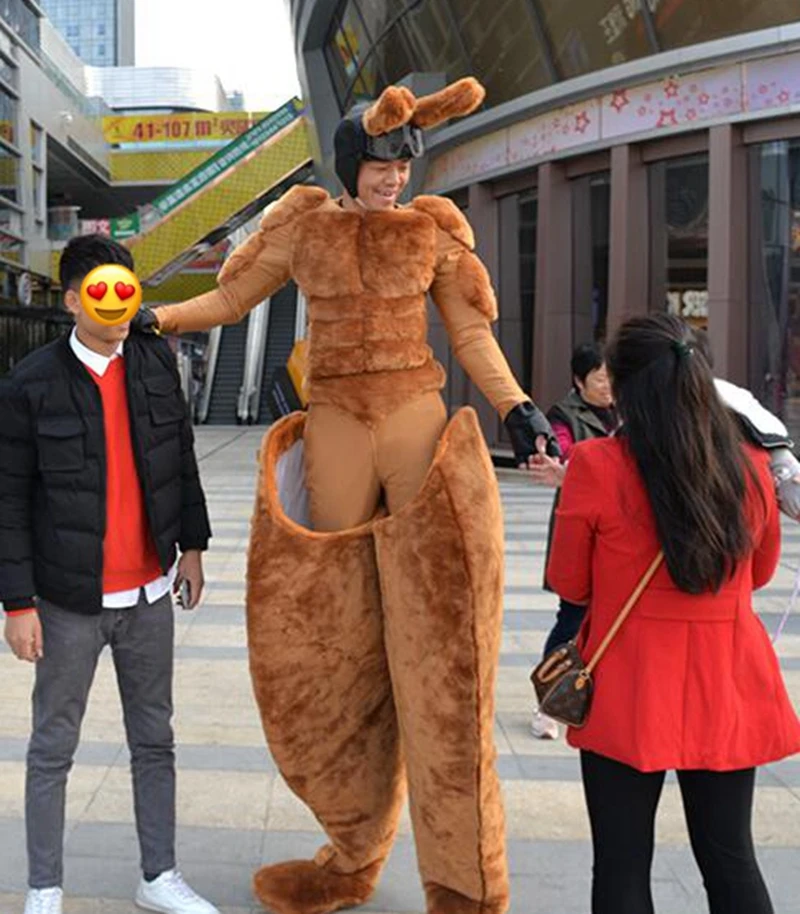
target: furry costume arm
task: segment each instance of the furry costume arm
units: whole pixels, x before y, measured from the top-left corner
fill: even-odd
[[[435,276],[430,292],[443,317],[455,356],[468,375],[503,418],[517,405],[529,400],[517,382],[489,326],[497,317],[497,303],[486,268],[473,251],[474,241],[471,227],[459,210],[449,199],[437,197],[418,197],[413,202],[415,208],[425,211],[435,219],[438,229],[438,252]]]
[[[297,185],[267,209],[262,218],[259,229],[237,248],[228,258],[218,276],[218,288],[179,304],[153,308],[160,330],[165,333],[177,333],[206,330],[218,325],[236,323],[258,304],[286,284],[290,277],[291,241],[295,221],[300,215],[315,208],[328,198],[328,194],[320,188]]]

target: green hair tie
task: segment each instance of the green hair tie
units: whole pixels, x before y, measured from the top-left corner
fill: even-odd
[[[670,344],[678,357],[679,361],[683,361],[689,358],[694,352],[695,349],[682,340],[673,340]]]

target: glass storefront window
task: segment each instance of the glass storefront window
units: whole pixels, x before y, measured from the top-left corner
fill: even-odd
[[[610,172],[603,172],[572,180],[573,228],[573,346],[592,341],[602,341],[606,335],[609,283],[610,192]]]
[[[584,0],[568,3],[563,0],[539,0],[539,4],[557,68],[561,78],[567,79],[594,70],[623,63],[652,53],[641,12],[641,0]]]
[[[17,85],[17,68],[4,57],[0,54],[0,78],[15,89]]]
[[[359,8],[353,0],[348,1],[341,12],[341,23],[339,31],[339,41],[343,41],[349,51],[348,75],[349,95],[345,100],[345,108],[360,100],[374,98],[385,84],[378,70],[378,57],[370,53],[373,46],[371,34],[368,30]],[[370,4],[364,4],[365,11],[370,9]]]
[[[654,21],[660,45],[664,50],[688,46],[696,43],[794,22],[798,19],[798,0],[695,0],[691,2],[672,2],[668,0],[649,0],[650,6],[654,11]]]
[[[396,83],[418,68],[413,57],[406,32],[402,24],[402,19],[389,28],[389,30],[379,44],[376,53],[388,83]]]
[[[9,200],[15,203],[19,203],[19,158],[14,154],[0,146],[0,195]]]
[[[418,69],[422,71],[445,73],[449,82],[474,72],[467,57],[455,23],[453,19],[453,11],[446,0],[425,0],[408,11],[402,21],[402,27],[414,54]]]
[[[475,72],[480,73],[482,81],[487,90],[487,103],[493,106],[548,85],[550,81],[541,50],[536,39],[529,0],[496,0],[492,3],[486,3],[481,0],[457,3],[459,27]]]
[[[538,199],[536,187],[500,197],[497,202],[499,221],[499,250],[500,258],[497,288],[500,309],[498,327],[499,342],[514,373],[524,390],[530,392],[532,386],[534,321],[535,313]]]
[[[0,87],[0,138],[11,144],[15,144],[17,136],[16,125],[17,101]]]
[[[695,326],[705,328],[707,324],[708,306],[707,266],[708,262],[709,179],[708,156],[704,154],[655,162],[649,168],[649,188],[651,239],[650,262],[650,310],[677,314]]]
[[[0,14],[8,26],[30,46],[37,49],[40,43],[39,30],[39,17],[24,0],[0,0]]]
[[[31,155],[32,161],[36,166],[44,166],[44,131],[39,125],[32,121],[30,123],[30,139]]]
[[[520,195],[518,204],[519,220],[520,316],[521,320],[522,343],[523,387],[529,391],[532,380],[536,278],[536,259],[537,245],[536,241],[538,221],[538,197],[535,191]]]
[[[794,440],[800,436],[800,141],[778,141],[757,146],[751,151],[750,248],[749,290],[750,310],[750,382],[754,392],[768,408],[784,419]]]
[[[0,258],[17,262],[21,262],[23,249],[22,234],[22,219],[20,213],[10,208],[0,206]]]
[[[388,83],[397,82],[413,71],[444,73],[449,82],[469,74],[475,74],[487,88],[487,105],[495,105],[547,85],[550,81],[542,50],[537,42],[529,0],[499,0],[491,6],[482,0],[402,0],[405,5],[348,0],[342,6],[326,45],[326,59],[341,104],[345,109],[360,98],[372,98]]]

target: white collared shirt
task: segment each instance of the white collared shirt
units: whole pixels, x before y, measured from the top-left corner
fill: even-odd
[[[114,359],[122,357],[124,342],[120,342],[114,353],[108,358],[86,347],[77,337],[77,331],[74,327],[70,336],[70,345],[77,358],[97,375],[102,377]],[[143,585],[147,602],[151,604],[161,598],[171,590],[177,571],[177,560],[166,575],[162,575]],[[138,604],[141,587],[128,590],[103,593],[103,607],[111,609],[128,608]]]

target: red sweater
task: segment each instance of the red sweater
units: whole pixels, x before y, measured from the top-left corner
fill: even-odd
[[[137,588],[159,577],[162,571],[153,539],[149,529],[141,486],[134,459],[125,376],[124,357],[118,357],[111,361],[102,377],[87,368],[101,394],[104,417],[106,460],[106,529],[103,547],[103,593],[109,593]]]

